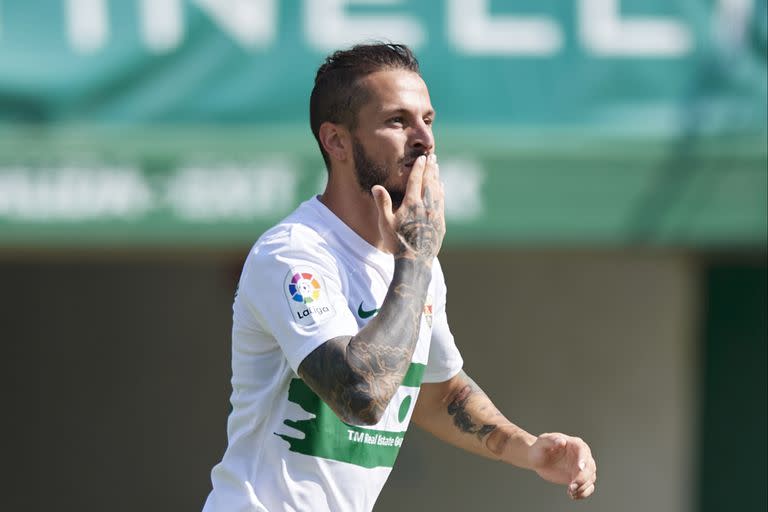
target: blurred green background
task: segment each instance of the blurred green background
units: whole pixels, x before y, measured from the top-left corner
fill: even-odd
[[[598,493],[588,503],[570,503],[562,492],[522,472],[464,454],[412,431],[376,510],[430,510],[761,511],[767,509],[766,400],[768,189],[768,3],[764,0],[444,0],[142,0],[0,0],[0,327],[10,391],[6,415],[13,480],[0,498],[2,510],[198,510],[210,488],[208,473],[223,453],[229,389],[229,335],[232,297],[243,259],[259,234],[324,185],[325,171],[308,126],[308,99],[315,70],[330,50],[365,40],[395,40],[414,46],[437,111],[436,135],[447,196],[448,233],[441,258],[449,287],[449,319],[470,372],[508,416],[535,433],[562,429],[588,439],[599,463]]]

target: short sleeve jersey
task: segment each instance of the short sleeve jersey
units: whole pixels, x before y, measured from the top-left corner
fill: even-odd
[[[382,304],[394,273],[394,258],[368,244],[324,206],[316,197],[307,201],[257,241],[246,260],[233,307],[231,414],[228,420],[228,446],[221,462],[211,471],[213,487],[203,512],[310,511],[354,512],[371,510],[392,468],[409,423],[422,382],[445,382],[461,369],[463,362],[448,326],[445,312],[446,288],[440,264],[435,260],[416,346],[408,372],[377,425],[363,427],[346,424],[296,375],[303,359],[324,342],[335,337],[355,335],[375,315]]]

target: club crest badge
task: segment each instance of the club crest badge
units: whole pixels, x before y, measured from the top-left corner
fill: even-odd
[[[423,311],[423,317],[426,321],[429,327],[432,328],[433,314],[433,298],[431,294],[426,297],[426,299]]]

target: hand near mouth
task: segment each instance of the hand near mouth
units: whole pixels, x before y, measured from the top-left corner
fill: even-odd
[[[391,197],[384,187],[377,185],[371,189],[378,211],[379,228],[388,250],[397,258],[401,257],[423,261],[431,266],[432,261],[439,251],[445,232],[444,207],[444,190],[439,178],[439,170],[436,154],[418,156],[413,162],[406,187],[405,196],[400,207],[393,211]]]

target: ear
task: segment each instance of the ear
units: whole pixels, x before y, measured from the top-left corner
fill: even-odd
[[[343,126],[329,122],[323,122],[319,129],[319,139],[323,147],[332,159],[340,161],[346,161],[349,157],[351,147],[349,133]]]

